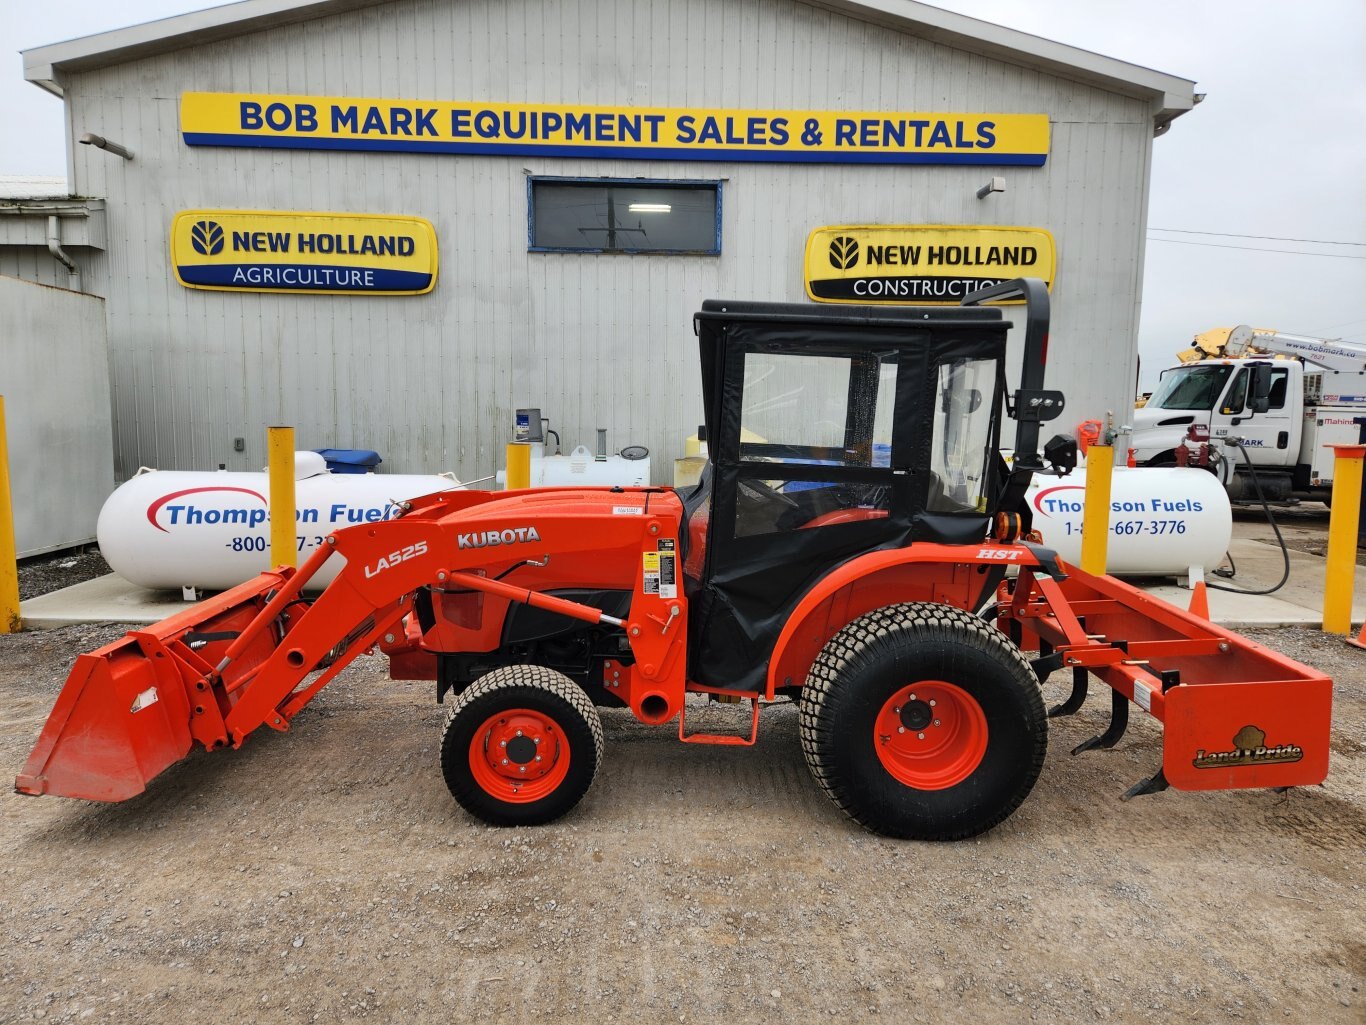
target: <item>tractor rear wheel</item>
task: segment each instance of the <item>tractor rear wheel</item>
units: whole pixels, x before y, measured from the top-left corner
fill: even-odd
[[[852,621],[829,641],[811,667],[800,699],[799,720],[803,752],[817,783],[846,814],[869,829],[892,837],[928,840],[962,839],[984,832],[1008,817],[1029,794],[1040,772],[1046,752],[1047,720],[1039,685],[1027,660],[1003,633],[969,613],[940,603],[910,603],[883,607]]]
[[[441,763],[446,785],[462,807],[485,822],[502,826],[543,824],[569,812],[587,792],[600,765],[604,743],[600,719],[587,694],[568,677],[542,666],[521,665],[500,668],[476,680],[458,696],[448,714],[442,736]]]

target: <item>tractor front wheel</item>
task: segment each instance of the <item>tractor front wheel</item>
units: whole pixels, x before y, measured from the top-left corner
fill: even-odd
[[[1038,777],[1046,754],[1047,720],[1040,689],[1028,661],[1003,633],[979,618],[957,608],[931,603],[911,603],[884,607],[856,619],[834,636],[813,663],[801,695],[799,717],[803,751],[815,779],[837,806],[863,826],[888,836],[927,840],[960,839],[984,832],[1009,816],[1028,795]]]
[[[500,826],[544,824],[565,814],[576,805],[590,787],[601,761],[604,743],[600,719],[588,696],[570,678],[542,666],[523,665],[500,668],[475,681],[459,695],[448,713],[441,744],[441,762],[446,784],[461,806],[485,822]]]

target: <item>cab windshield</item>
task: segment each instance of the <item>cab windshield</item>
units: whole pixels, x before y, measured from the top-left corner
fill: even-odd
[[[1165,372],[1147,404],[1148,407],[1177,410],[1211,410],[1222,393],[1233,368],[1227,365],[1211,366],[1187,366],[1175,368]]]

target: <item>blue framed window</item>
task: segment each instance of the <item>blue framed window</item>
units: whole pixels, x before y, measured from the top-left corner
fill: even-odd
[[[528,178],[528,214],[529,250],[535,252],[720,255],[721,248],[721,181],[532,177]]]

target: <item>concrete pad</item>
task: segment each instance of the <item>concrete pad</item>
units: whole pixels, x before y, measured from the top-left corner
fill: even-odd
[[[178,592],[149,590],[130,583],[117,575],[111,573],[21,602],[20,613],[26,629],[50,629],[69,625],[98,622],[122,622],[146,624],[158,622],[189,607]]]
[[[1225,627],[1301,625],[1319,627],[1322,622],[1323,594],[1326,562],[1323,557],[1292,549],[1289,553],[1291,567],[1288,581],[1272,595],[1258,596],[1237,594],[1209,587],[1208,594],[1211,620]],[[1281,550],[1270,527],[1263,519],[1234,522],[1234,536],[1228,549],[1238,573],[1228,581],[1207,572],[1206,582],[1257,591],[1275,585],[1285,570]],[[1169,581],[1132,581],[1148,592],[1180,607],[1189,607],[1192,592]],[[1352,614],[1354,625],[1366,620],[1366,567],[1358,567]],[[1294,542],[1326,537],[1326,513],[1320,531],[1295,523],[1281,525],[1287,540]]]

